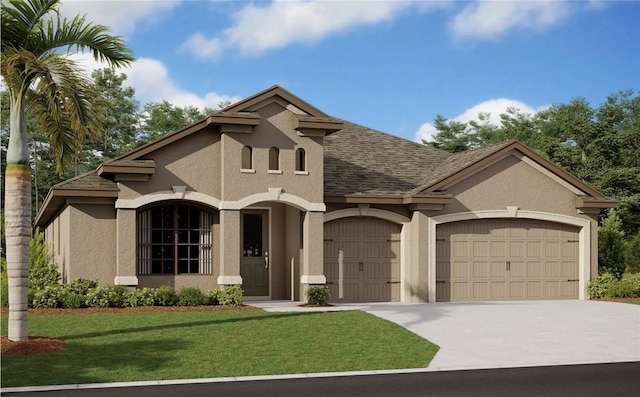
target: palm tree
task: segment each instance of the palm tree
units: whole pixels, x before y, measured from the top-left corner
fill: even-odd
[[[64,166],[73,163],[85,138],[94,137],[100,133],[100,110],[95,104],[96,94],[91,81],[79,66],[64,55],[72,51],[89,51],[97,61],[105,62],[113,67],[125,66],[134,60],[131,50],[126,47],[121,37],[109,35],[107,27],[87,22],[84,16],[77,16],[71,20],[61,17],[57,11],[60,0],[10,0],[2,2],[1,17],[2,28],[0,65],[2,76],[10,97],[10,135],[7,156],[5,187],[6,256],[9,285],[9,320],[8,335],[10,340],[21,341],[28,339],[27,300],[29,241],[31,233],[31,178],[25,114],[28,107],[32,109],[39,126],[49,137],[56,159],[56,168],[60,173]]]

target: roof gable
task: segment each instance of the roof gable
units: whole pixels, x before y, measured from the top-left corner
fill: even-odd
[[[440,165],[423,185],[414,191],[415,194],[423,194],[445,189],[449,186],[458,182],[472,175],[515,151],[527,157],[529,163],[540,170],[548,172],[550,177],[559,179],[558,182],[565,183],[578,190],[574,192],[600,199],[608,200],[604,195],[584,182],[553,163],[518,141],[513,140],[481,148],[457,153],[450,157]]]
[[[229,107],[222,109],[223,112],[250,112],[255,110],[257,106],[261,105],[262,103],[276,101],[281,98],[287,103],[304,112],[310,116],[321,118],[328,118],[328,115],[312,105],[300,98],[281,87],[277,85],[275,85],[263,91],[229,106]],[[295,109],[291,109],[295,114]]]

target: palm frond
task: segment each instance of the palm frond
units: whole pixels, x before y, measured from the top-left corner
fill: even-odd
[[[2,9],[1,13],[2,25],[2,50],[4,53],[5,47],[10,46],[15,48],[28,47],[27,43],[31,35],[35,28],[42,24],[42,20],[44,16],[56,10],[61,0],[32,0],[28,1],[14,0],[2,1]]]
[[[37,122],[43,131],[47,132],[55,155],[57,172],[61,172],[65,165],[72,164],[81,150],[84,142],[88,139],[95,139],[100,135],[102,114],[97,101],[98,94],[93,85],[77,67],[76,63],[58,54],[52,54],[40,59],[39,73],[27,96],[27,100],[37,117]]]

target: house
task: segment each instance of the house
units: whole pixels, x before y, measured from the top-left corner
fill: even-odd
[[[618,204],[515,140],[462,153],[451,154],[332,117],[276,85],[102,165],[97,170],[52,186],[35,223],[44,229],[66,283],[78,278],[98,279],[102,283],[134,287],[195,286],[204,291],[241,283],[247,299],[304,300],[309,285],[328,285],[334,301],[392,301],[417,302],[538,299],[585,299],[586,284],[597,272],[597,217],[600,210]]]

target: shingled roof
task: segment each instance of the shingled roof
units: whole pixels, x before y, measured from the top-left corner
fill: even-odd
[[[362,126],[345,121],[343,129],[325,138],[324,143],[324,186],[325,196],[363,195],[386,196],[400,196],[422,185],[427,177],[437,168],[439,164],[447,159],[452,154]]]

